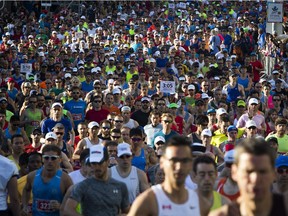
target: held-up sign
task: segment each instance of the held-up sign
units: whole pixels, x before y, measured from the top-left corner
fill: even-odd
[[[160,91],[164,93],[175,93],[175,81],[160,81]]]
[[[83,32],[81,30],[80,32],[76,32],[75,34],[75,38],[78,39],[79,37],[79,39],[83,38]]]
[[[175,4],[173,3],[169,3],[168,6],[169,9],[174,9],[175,8]]]
[[[32,71],[32,64],[30,63],[21,63],[20,66],[20,72],[22,73],[26,73],[24,74],[28,73],[31,73]]]

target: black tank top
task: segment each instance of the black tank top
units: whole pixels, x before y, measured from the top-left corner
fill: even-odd
[[[285,205],[284,203],[284,199],[282,195],[277,194],[273,194],[272,202],[273,200],[273,202],[271,210],[269,216],[287,216]],[[228,204],[228,212],[227,216],[241,216],[239,204],[235,202]]]

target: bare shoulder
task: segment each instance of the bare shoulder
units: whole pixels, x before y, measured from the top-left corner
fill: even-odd
[[[145,216],[154,216],[158,215],[158,211],[157,202],[155,195],[152,189],[149,189],[147,190],[138,196],[132,205],[130,210],[128,216],[134,216],[138,215]],[[146,207],[149,206],[149,208]]]
[[[228,205],[226,205],[222,206],[222,207],[211,212],[210,212],[208,216],[228,216]]]

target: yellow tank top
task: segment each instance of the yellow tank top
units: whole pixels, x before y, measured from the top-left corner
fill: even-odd
[[[212,211],[221,207],[222,205],[221,196],[218,192],[214,191],[213,192],[213,204],[210,210],[211,211]]]

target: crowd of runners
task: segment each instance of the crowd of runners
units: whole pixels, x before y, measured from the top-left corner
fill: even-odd
[[[267,32],[267,1],[173,1],[89,1],[76,4],[53,2],[51,8],[43,8],[40,2],[13,2],[10,9],[0,11],[0,129],[0,216],[13,216],[106,215],[249,215],[288,215],[288,141],[287,128],[288,108],[287,97],[288,87],[287,64],[288,46],[286,34],[286,13],[288,6],[284,2],[283,35]]]

